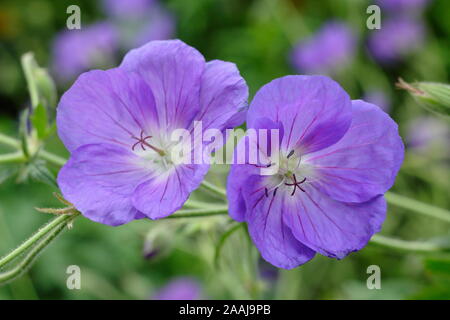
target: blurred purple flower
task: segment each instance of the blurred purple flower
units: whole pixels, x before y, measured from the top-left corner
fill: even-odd
[[[105,11],[113,17],[113,22],[117,27],[120,32],[121,44],[125,49],[129,49],[138,47],[150,41],[157,40],[167,40],[174,37],[176,26],[176,21],[173,15],[155,0],[138,0],[130,1],[104,0]],[[111,12],[116,13],[111,15]]]
[[[391,108],[390,101],[388,97],[383,91],[379,90],[372,90],[370,91],[369,91],[364,95],[363,100],[364,100],[379,107],[384,111],[388,113],[390,113],[389,112]]]
[[[103,0],[103,6],[107,14],[113,17],[122,18],[128,18],[132,19],[137,17],[141,17],[147,13],[147,12],[157,0]]]
[[[94,221],[115,226],[146,217],[153,219],[166,217],[181,208],[193,190],[199,186],[209,168],[209,164],[177,164],[172,161],[171,156],[174,144],[170,137],[174,129],[193,130],[194,121],[203,121],[202,132],[211,128],[222,130],[235,127],[244,121],[248,89],[235,64],[218,60],[206,62],[201,53],[179,40],[152,41],[127,53],[120,67],[103,71],[95,70],[82,74],[62,97],[57,109],[57,123],[59,136],[71,154],[70,159],[59,172],[58,183],[62,193],[84,216]]]
[[[202,299],[202,291],[199,283],[193,279],[184,277],[180,277],[173,280],[166,285],[162,288],[153,296],[152,300],[198,300]]]
[[[408,126],[407,137],[407,147],[414,149],[418,151],[427,151],[432,145],[441,144],[445,144],[446,148],[442,148],[449,151],[450,147],[450,131],[448,126],[442,121],[434,117],[424,116],[414,119]]]
[[[372,30],[368,42],[368,47],[372,55],[381,62],[386,63],[391,63],[396,61],[417,49],[421,46],[424,40],[424,26],[420,20],[404,16],[400,16],[398,17],[391,17],[382,22],[381,29],[377,30]]]
[[[176,27],[175,19],[172,14],[165,10],[161,8],[155,8],[149,15],[149,16],[145,23],[140,26],[137,31],[133,38],[133,46],[136,47],[140,46],[150,41],[157,40],[165,40],[169,39],[173,37],[175,33],[175,25]]]
[[[322,27],[318,32],[308,39],[300,41],[293,51],[291,59],[294,66],[302,73],[328,73],[333,72],[351,59],[354,54],[356,46],[356,38],[353,32],[346,24],[339,22],[329,22]]]
[[[386,203],[383,195],[392,185],[403,160],[404,148],[396,123],[378,107],[360,100],[351,101],[348,95],[336,82],[325,76],[287,76],[274,80],[260,89],[256,94],[247,113],[247,127],[255,129],[279,129],[280,145],[278,154],[260,153],[277,171],[272,175],[261,175],[259,164],[232,165],[227,184],[227,195],[229,202],[229,213],[234,220],[247,222],[250,236],[264,259],[280,268],[291,269],[312,259],[316,252],[329,257],[340,259],[352,252],[363,248],[374,234],[380,230],[386,214]],[[241,143],[256,143],[257,151],[260,144],[249,136]]]
[[[381,9],[385,9],[392,12],[403,12],[407,10],[419,10],[424,8],[430,1],[431,0],[376,0],[376,4],[380,6]]]
[[[55,74],[55,76],[65,81],[71,80],[83,72],[94,67],[109,67],[114,61],[114,56],[118,48],[118,36],[117,31],[114,26],[106,22],[96,23],[78,30],[67,30],[63,31],[56,36],[53,45],[53,62],[52,69]]]

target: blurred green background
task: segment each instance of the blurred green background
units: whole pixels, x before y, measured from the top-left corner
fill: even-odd
[[[184,276],[196,279],[202,288],[202,296],[209,299],[265,298],[270,299],[450,299],[450,253],[428,254],[382,248],[372,244],[340,261],[318,256],[305,265],[291,271],[277,270],[258,260],[256,249],[249,243],[243,230],[234,233],[225,244],[219,263],[214,262],[215,246],[230,221],[224,217],[212,217],[199,220],[179,221],[138,221],[116,228],[94,223],[83,218],[77,219],[73,229],[65,233],[46,250],[27,274],[18,280],[0,288],[0,299],[148,299],[175,277]],[[329,20],[344,22],[353,31],[357,44],[350,61],[337,70],[328,72],[355,100],[378,92],[390,107],[386,109],[397,122],[407,147],[405,161],[393,189],[396,193],[444,208],[449,208],[449,146],[448,123],[423,110],[407,93],[396,89],[394,85],[397,79],[449,82],[450,64],[450,0],[428,1],[427,5],[413,12],[389,13],[382,10],[382,22],[388,15],[409,14],[423,26],[423,43],[405,53],[394,62],[384,63],[374,58],[367,43],[373,31],[366,28],[366,8],[372,1],[356,0],[194,0],[159,1],[158,6],[171,14],[174,26],[171,38],[178,38],[201,51],[207,60],[220,59],[236,63],[247,82],[252,96],[264,84],[277,77],[301,73],[290,60],[295,45],[314,35]],[[50,68],[52,74],[57,76],[58,70],[52,69],[52,48],[56,35],[66,27],[66,8],[73,3],[80,7],[82,28],[98,21],[116,21],[106,13],[103,1],[51,1],[37,0],[21,1],[3,0],[0,5],[0,132],[18,137],[19,113],[30,104],[26,84],[20,65],[21,54],[33,51],[39,64]],[[35,211],[34,207],[58,207],[58,202],[51,196],[56,187],[31,180],[17,184],[17,166],[0,166],[0,256],[19,244],[51,217]],[[381,234],[407,240],[439,239],[450,242],[449,225],[391,205]],[[82,290],[69,290],[66,286],[66,268],[70,265],[79,265],[82,273]],[[382,290],[369,290],[366,286],[368,265],[380,265],[382,276]],[[48,139],[46,149],[67,157],[68,153],[55,136]],[[224,185],[227,167],[213,168],[208,180]],[[109,67],[117,65],[129,47],[123,45],[115,51]],[[57,81],[59,94],[63,93],[74,80]],[[419,128],[424,140],[418,148],[413,140]],[[153,248],[158,251],[155,257],[145,258]],[[198,191],[194,197],[207,196]],[[57,173],[57,167],[50,167],[53,173]],[[0,153],[8,150],[0,145]]]

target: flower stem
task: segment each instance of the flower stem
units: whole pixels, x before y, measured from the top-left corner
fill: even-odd
[[[204,208],[217,208],[219,205],[219,208],[222,204],[221,203],[213,202],[208,202],[196,200],[187,199],[189,200],[185,203],[184,207],[189,208],[195,209]]]
[[[23,243],[18,247],[2,258],[0,260],[0,269],[13,260],[18,257],[28,249],[34,245],[51,231],[61,225],[66,226],[68,222],[74,219],[78,214],[72,214],[70,215],[62,215],[55,218],[50,222],[40,229],[32,236]]]
[[[226,192],[225,190],[210,183],[204,180],[201,184],[202,187],[221,197],[226,197]]]
[[[425,252],[435,252],[450,251],[450,245],[444,245],[437,243],[428,242],[412,241],[407,241],[388,237],[380,235],[375,235],[371,238],[370,242],[379,246],[392,248],[403,251]]]
[[[0,134],[0,143],[7,145],[13,148],[19,148],[20,146],[20,145],[19,141],[15,139],[1,133]]]
[[[40,150],[38,154],[38,157],[58,166],[63,166],[67,161],[68,160],[64,158],[49,152],[45,150]],[[0,143],[11,147],[20,150],[20,144],[19,140],[17,140],[1,133],[0,134]],[[23,161],[26,159],[25,158],[22,154],[22,158],[17,158],[16,162],[19,161]],[[0,158],[0,163],[2,162],[1,159],[1,155]]]
[[[49,233],[44,235],[44,238],[37,242],[33,248],[29,252],[19,263],[10,270],[0,273],[0,286],[19,277],[29,268],[37,256],[64,230],[68,223],[61,223],[53,229],[49,231]],[[74,219],[74,216],[70,216],[70,219]]]
[[[396,206],[400,207],[428,216],[442,220],[450,223],[450,213],[448,210],[430,205],[425,203],[396,194],[388,191],[385,195],[387,202]]]
[[[58,166],[63,166],[67,161],[67,159],[46,151],[47,150],[40,150],[38,154],[38,157],[47,161],[50,163],[51,163]]]
[[[5,154],[0,155],[0,164],[11,163],[21,162],[25,160],[24,154],[22,152],[18,151],[16,152]]]
[[[193,218],[209,216],[223,215],[228,213],[228,206],[218,206],[215,208],[202,209],[182,210],[178,211],[177,213],[169,216],[164,219],[188,218]]]

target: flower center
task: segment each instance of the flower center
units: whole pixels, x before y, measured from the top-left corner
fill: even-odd
[[[135,148],[139,146],[139,144],[142,149],[142,151],[146,151],[146,147],[151,149],[156,152],[162,157],[163,157],[167,154],[161,149],[156,147],[149,142],[148,142],[152,137],[145,134],[146,133],[142,130],[141,129],[140,138],[135,137],[134,135],[130,138],[137,140],[131,147],[132,151],[135,151]]]
[[[138,137],[134,136],[130,136],[134,140],[131,146],[131,150],[134,152],[145,161],[145,166],[161,174],[168,171],[173,165],[173,164],[169,156],[170,154],[165,147],[162,147],[163,144],[158,141],[152,136],[145,133],[143,129]]]
[[[300,154],[294,150],[291,150],[288,154],[280,153],[279,158],[279,165],[278,172],[270,178],[269,183],[272,187],[266,187],[264,193],[268,197],[271,192],[275,195],[278,188],[282,187],[289,189],[291,197],[295,195],[297,191],[302,192],[306,192],[303,185],[308,182],[313,175],[312,167],[306,163],[302,162],[302,158]]]

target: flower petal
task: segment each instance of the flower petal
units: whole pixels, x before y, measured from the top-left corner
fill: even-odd
[[[133,205],[140,211],[152,219],[160,219],[168,216],[181,208],[188,198],[191,192],[195,190],[200,184],[209,169],[209,165],[179,165],[166,173],[139,185],[134,192],[132,198]]]
[[[365,203],[345,203],[334,200],[323,194],[311,184],[304,184],[303,188],[306,192],[301,192],[296,196],[285,196],[284,221],[291,229],[296,239],[316,251],[326,256],[340,259],[352,252],[362,249],[370,239],[372,235],[380,230],[386,214],[386,203],[383,196],[379,196]]]
[[[82,145],[104,143],[114,144],[129,148],[136,142],[131,136],[139,137],[141,131],[151,132],[155,126],[154,120],[156,116],[155,102],[151,91],[143,80],[137,74],[128,74],[118,68],[105,71],[95,70],[82,74],[68,91],[62,97],[57,110],[57,124],[59,136],[69,151],[73,151]]]
[[[128,71],[132,71],[141,75],[151,89],[155,97],[156,105],[158,112],[158,119],[161,128],[170,129],[187,128],[191,123],[194,117],[200,111],[200,99],[199,99],[202,77],[205,67],[205,62],[203,56],[195,49],[178,40],[168,40],[164,41],[152,41],[141,47],[130,51],[125,57],[120,67]]]
[[[58,179],[58,184],[64,197],[69,201],[86,217],[97,222],[114,226],[123,224],[143,216],[132,206],[131,196],[136,186],[147,179],[151,178],[152,172],[141,159],[128,150],[112,144],[95,144],[82,146],[73,152],[70,159],[59,172]]]
[[[293,235],[289,227],[285,225],[283,217],[285,213],[283,195],[278,195],[272,190],[267,197],[264,190],[263,179],[261,176],[254,175],[247,180],[246,186],[243,190],[247,208],[252,209],[247,212],[246,218],[250,235],[253,241],[264,259],[279,268],[290,269],[305,263],[314,257],[315,252],[298,241]]]
[[[286,76],[274,80],[260,89],[255,96],[249,108],[247,120],[248,127],[253,128],[258,118],[263,117],[271,119],[276,123],[281,122],[284,128],[284,137],[282,147],[285,151],[295,148],[299,148],[303,154],[320,150],[333,144],[343,137],[351,123],[351,102],[349,96],[336,82],[325,76]]]
[[[233,128],[242,124],[245,120],[248,95],[248,88],[245,81],[241,76],[235,64],[218,60],[214,60],[206,63],[206,68],[202,76],[200,96],[200,102],[201,110],[194,120],[203,121],[203,129],[213,128],[221,130],[228,128]]]
[[[308,155],[303,160],[307,163],[312,164],[315,168],[317,179],[314,183],[320,190],[336,200],[347,202],[365,202],[378,195],[383,194],[392,186],[402,163],[404,154],[404,147],[398,132],[398,128],[396,124],[389,116],[378,107],[357,99],[353,104],[353,120],[350,128],[342,139],[330,147]]]

